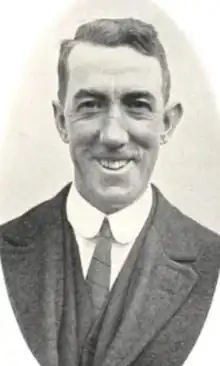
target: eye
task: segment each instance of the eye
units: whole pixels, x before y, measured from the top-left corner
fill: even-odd
[[[134,99],[136,100],[131,100],[127,101],[127,104],[126,102],[128,108],[130,109],[146,111],[152,111],[150,104],[146,101],[142,100]]]
[[[102,101],[94,99],[90,99],[92,100],[85,100],[79,103],[77,107],[77,111],[82,112],[96,112],[103,108],[103,104]]]
[[[122,102],[125,108],[129,114],[133,114],[134,116],[141,117],[147,116],[151,113],[153,112],[153,107],[151,103],[147,98],[134,95],[125,95],[123,99],[122,98]]]

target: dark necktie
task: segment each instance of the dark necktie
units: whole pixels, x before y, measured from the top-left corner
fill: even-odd
[[[86,279],[90,289],[95,312],[96,317],[97,316],[103,305],[106,300],[109,293],[110,284],[111,264],[111,256],[112,236],[110,226],[107,218],[105,218],[101,227],[99,236],[97,238],[95,250],[89,267]]]

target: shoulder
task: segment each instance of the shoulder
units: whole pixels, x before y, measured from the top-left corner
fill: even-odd
[[[165,245],[168,251],[171,250],[177,253],[180,252],[190,253],[194,252],[196,257],[201,248],[205,248],[208,250],[213,251],[220,256],[220,236],[208,228],[202,225],[192,218],[188,216],[167,200],[162,194],[157,187],[153,186],[157,202],[157,209],[155,217],[155,225],[157,230],[164,239],[165,237]]]
[[[56,195],[28,210],[19,216],[1,225],[0,226],[0,237],[5,239],[9,238],[14,241],[22,236],[26,239],[35,235],[35,233],[54,220],[54,216],[56,216],[58,211],[60,211],[62,207],[69,190],[69,184],[56,194]]]
[[[207,240],[211,240],[209,239],[220,241],[220,236],[208,228],[202,225],[198,222],[192,218],[188,216],[179,209],[165,198],[158,188],[154,186],[153,188],[156,194],[156,196],[158,207],[157,213],[159,222],[162,226],[161,230],[167,230],[170,232],[177,233],[182,236],[189,237],[194,237],[199,239]]]

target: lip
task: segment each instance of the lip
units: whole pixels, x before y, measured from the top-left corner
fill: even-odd
[[[132,159],[121,159],[123,158],[117,159],[108,159],[103,159],[98,158],[100,159],[94,159],[94,160],[96,164],[102,172],[109,174],[114,175],[125,173],[131,168],[132,164],[134,164],[134,160]],[[127,163],[123,166],[117,169],[113,169],[105,167],[101,164],[100,160],[107,160],[115,162],[118,161],[126,161]]]
[[[104,155],[96,155],[92,156],[93,159],[98,161],[102,160],[117,161],[123,161],[128,160],[126,161],[135,160],[137,159],[133,156],[127,155],[106,155],[102,154]]]

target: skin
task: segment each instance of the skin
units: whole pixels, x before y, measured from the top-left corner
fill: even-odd
[[[168,141],[182,116],[183,111],[180,103],[165,107],[162,92],[162,74],[160,64],[156,58],[143,55],[128,47],[122,46],[114,48],[83,43],[78,43],[71,52],[68,59],[69,77],[65,102],[63,106],[58,102],[53,103],[56,125],[63,141],[68,144],[74,169],[76,188],[83,197],[94,206],[103,212],[108,214],[124,208],[140,197],[147,187],[157,159],[161,144]],[[123,168],[116,170],[104,168],[100,163],[103,159],[111,161],[126,161],[127,163]]]

